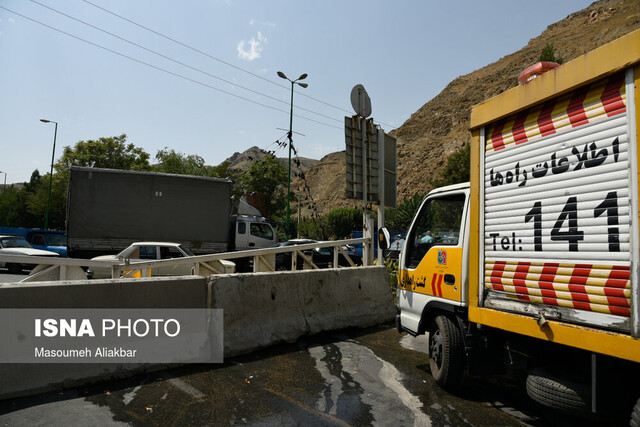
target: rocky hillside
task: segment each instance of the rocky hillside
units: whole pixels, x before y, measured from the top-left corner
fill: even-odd
[[[555,54],[566,62],[632,31],[640,28],[640,0],[602,0],[551,25],[539,36],[529,41],[527,45],[518,51],[480,69],[455,79],[437,96],[428,102],[416,112],[399,128],[391,132],[398,140],[398,197],[400,202],[416,193],[430,190],[429,179],[435,176],[445,163],[447,156],[463,146],[470,139],[468,131],[471,107],[489,98],[497,95],[517,85],[517,77],[523,69],[537,61],[542,50],[548,43],[553,43],[556,49]],[[315,202],[318,213],[323,214],[334,208],[344,206],[357,206],[354,201],[345,199],[345,152],[329,154],[307,172],[306,183]],[[305,187],[305,182],[293,182],[297,192],[302,193]],[[303,215],[311,213],[309,209],[303,207]]]
[[[237,152],[227,159],[225,161],[230,163],[230,168],[246,171],[253,162],[259,161],[271,153],[254,146],[247,150],[241,153]],[[317,160],[305,158],[299,158],[300,165],[292,161],[292,176],[297,176],[302,172],[307,170],[318,163]],[[288,167],[288,156],[285,158],[282,157],[278,159]]]

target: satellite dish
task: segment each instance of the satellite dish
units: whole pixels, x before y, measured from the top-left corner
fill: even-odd
[[[351,104],[355,112],[359,115],[366,118],[372,114],[371,100],[362,84],[357,84],[359,85],[354,86],[351,92]]]

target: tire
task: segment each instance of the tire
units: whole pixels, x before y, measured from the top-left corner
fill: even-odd
[[[459,387],[465,367],[465,348],[462,333],[458,326],[450,317],[443,315],[439,315],[435,317],[430,326],[429,333],[429,362],[431,373],[437,384],[445,390],[449,391],[457,389]]]
[[[630,423],[629,423],[631,427],[640,427],[640,400],[639,398],[635,405],[632,412]]]
[[[528,376],[526,382],[526,387],[529,397],[536,402],[546,407],[566,412],[577,413],[586,413],[590,411],[591,405],[591,394],[590,385],[580,381],[574,376],[564,373],[557,374],[549,370],[541,368],[535,368]]]
[[[21,264],[13,263],[8,263],[7,266],[8,272],[11,274],[21,274],[22,272],[22,266]]]

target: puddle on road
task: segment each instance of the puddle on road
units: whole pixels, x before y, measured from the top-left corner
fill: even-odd
[[[406,349],[420,352],[428,354],[428,333],[418,336],[419,337],[414,337],[408,334],[404,334],[399,341],[400,346]]]
[[[123,395],[123,401],[125,406],[132,402],[136,394],[141,388],[141,386],[136,386],[133,390]]]
[[[404,425],[431,426],[431,419],[423,411],[423,405],[419,398],[406,389],[402,383],[403,375],[390,363],[380,358],[370,349],[353,341],[348,340],[326,345],[312,347],[307,350],[315,361],[316,368],[325,381],[326,387],[317,403],[317,409],[351,423],[364,417],[370,418],[369,422],[374,425]]]

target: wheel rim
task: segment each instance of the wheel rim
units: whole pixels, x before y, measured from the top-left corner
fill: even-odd
[[[431,343],[430,348],[430,357],[437,365],[439,367],[441,366],[442,358],[442,337],[439,328],[431,333],[430,338]]]

